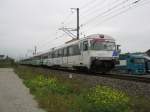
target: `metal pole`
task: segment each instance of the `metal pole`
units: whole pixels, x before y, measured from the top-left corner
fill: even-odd
[[[77,39],[79,39],[79,28],[80,30],[79,23],[79,8],[77,8]]]

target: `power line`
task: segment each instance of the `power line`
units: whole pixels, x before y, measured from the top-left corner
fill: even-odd
[[[106,0],[102,3],[104,4],[99,5],[101,4],[97,4],[90,8],[89,9],[88,11],[87,9],[87,13],[82,14],[82,16],[80,17],[85,18],[87,16],[88,17],[92,15],[93,14],[97,14],[95,13],[100,12],[106,9],[108,5],[107,0]],[[120,1],[116,0],[112,2],[110,2],[111,6],[114,4],[115,4]],[[110,6],[109,5],[109,7],[110,7]]]
[[[92,6],[94,7],[89,7],[89,9],[83,12],[82,13],[82,9],[81,11],[82,15],[81,15],[83,18],[87,16],[88,15],[93,14],[93,12],[96,12],[98,10],[99,10],[105,7],[106,6],[106,2],[107,0],[104,2],[102,3],[104,4],[99,5],[101,4],[96,4]],[[95,10],[96,10],[96,11],[95,11]]]
[[[89,13],[94,10],[91,10],[91,8],[89,8],[87,7],[89,9],[84,10],[86,11],[85,13],[81,12],[82,14],[80,14],[81,15],[81,21],[82,21],[82,18],[86,19],[84,17],[82,17],[84,15],[86,14],[87,15],[87,13]],[[92,6],[93,8],[92,9],[94,9],[94,7],[96,7],[96,6],[99,7],[100,5],[99,4],[96,4],[96,5]],[[73,20],[67,23],[67,24],[69,24],[69,25],[72,24]],[[103,2],[103,5],[107,0],[100,1]],[[117,0],[115,0],[115,3]],[[95,1],[95,2],[97,2]],[[86,12],[88,12],[86,13]],[[92,1],[91,1],[92,2]],[[99,3],[99,2],[98,3]],[[101,4],[102,5],[102,4]],[[101,7],[102,8],[102,7]],[[82,10],[81,11],[82,11]],[[89,10],[89,11],[88,10]],[[75,20],[74,20],[75,21]],[[66,25],[67,26],[67,25]]]
[[[77,32],[77,38],[79,38],[79,8],[76,8],[77,12],[77,30],[76,28]],[[48,44],[49,42],[54,41],[58,39],[58,37],[54,38],[54,39],[47,42],[41,45],[42,46],[44,46]],[[65,23],[66,19],[67,21],[70,16],[71,18],[71,16],[73,13],[73,12],[67,16],[64,20],[63,23]],[[61,35],[63,36],[58,36],[61,37],[62,37],[66,34]],[[72,9],[71,8],[71,10],[72,10]],[[57,32],[56,33],[57,35]],[[72,33],[72,35],[73,35],[73,34]]]
[[[79,30],[80,29],[79,22],[79,8],[71,8],[71,10],[75,10],[77,15],[76,14],[77,18],[76,20],[77,20],[76,24],[77,22],[76,27],[77,28],[70,28],[64,27],[58,29],[61,30],[74,39],[74,37],[77,39],[79,39],[79,33],[80,35]],[[72,32],[72,31],[76,31],[77,33],[75,36]]]
[[[89,9],[92,9],[87,6],[90,6],[95,7],[99,5],[100,4],[97,4],[93,6],[92,6],[94,2],[95,4],[97,0],[92,0],[90,1],[86,4],[79,9],[81,9],[81,13],[83,13],[85,14],[87,11],[89,14],[88,10],[92,11]],[[74,21],[72,20],[68,22],[66,23],[69,24],[70,24]],[[105,2],[107,0],[102,0]],[[102,2],[102,1],[101,0],[101,2]],[[87,10],[87,8],[88,8],[88,9]],[[86,9],[86,10],[85,11],[85,9]],[[82,11],[83,11],[84,12],[82,12]],[[73,14],[73,13],[72,12],[72,14]],[[82,14],[81,15],[82,17]]]
[[[96,26],[100,24],[105,21],[109,20],[113,18],[126,12],[132,8],[137,7],[138,7],[138,4],[136,3],[140,3],[141,0],[137,0],[133,2],[129,5],[131,6],[125,6],[119,9],[118,8],[119,12],[107,18],[106,18],[102,21],[99,22],[101,23],[96,24]],[[141,5],[140,6],[144,5],[148,3],[150,3],[150,1],[144,2],[145,1],[141,2]],[[86,28],[86,31],[90,29],[92,28],[88,28],[87,30]],[[122,10],[123,8],[124,10]],[[143,4],[142,5],[142,3],[143,3]],[[125,9],[125,8],[126,8],[127,9]]]
[[[61,23],[64,27],[68,22],[68,20],[69,22],[74,13],[73,12],[71,13],[67,16],[66,17]],[[72,20],[71,19],[71,21],[72,21]]]
[[[83,16],[86,15],[90,13],[93,12],[93,9],[96,9],[99,8],[102,9],[103,7],[106,6],[106,4],[108,0],[105,0],[103,2],[102,1],[95,4],[95,5],[92,5],[92,7],[88,7],[88,9],[83,11],[81,10],[81,13],[84,13],[82,14]],[[115,0],[115,1],[118,1],[118,0]],[[101,2],[102,2],[102,3]],[[103,6],[104,5],[104,6]],[[103,6],[103,7],[102,6]]]
[[[73,17],[74,13],[74,12],[71,8],[71,12],[72,12],[70,18],[68,18],[68,20],[66,17],[67,22],[61,22],[65,25],[62,27],[65,27],[72,24],[74,20],[74,18],[72,18],[71,17]],[[70,21],[70,19],[71,19],[71,20]]]
[[[53,45],[55,44],[51,44],[51,46],[47,47],[49,46],[44,46],[48,49],[44,50],[45,52],[51,49],[57,47]],[[61,35],[58,37],[53,40],[56,40],[61,38],[66,35],[64,34],[62,35]],[[38,53],[43,51],[41,48]],[[56,46],[56,42],[59,42],[57,41],[52,42],[55,43]],[[62,42],[62,41],[61,40],[61,42]],[[44,47],[43,46],[43,48],[44,48]]]
[[[100,22],[101,23],[108,20],[120,15],[126,12],[135,7],[135,8],[138,7],[139,7],[137,3],[138,3],[142,0],[136,0],[136,1],[131,3],[129,7],[125,6],[126,7],[123,7],[127,9],[123,10],[122,11],[120,7],[119,11],[120,9],[121,11],[117,13],[116,14],[109,17]],[[150,1],[146,1],[148,2],[143,2],[143,4],[139,5],[141,6],[146,5],[144,4],[150,3]],[[98,22],[97,26],[99,24]],[[141,2],[141,3],[142,3],[142,2]]]
[[[90,1],[86,3],[86,4],[81,7],[80,8],[80,9],[84,9],[87,8],[88,5],[90,5],[96,1],[98,0],[90,0]]]
[[[123,0],[123,1],[115,5],[101,13],[94,17],[90,19],[81,25],[84,26],[94,20],[98,18],[98,17],[103,15],[113,10],[123,4],[127,3],[129,0]]]
[[[38,50],[46,46],[46,45],[51,43],[52,42],[53,42],[58,39],[64,36],[66,34],[61,34],[63,35],[57,36],[53,39],[50,40],[43,44],[39,46],[36,47],[40,48]]]
[[[66,17],[63,21],[64,24],[66,21],[69,21],[67,20],[71,18],[69,17],[71,17],[73,13],[71,13],[67,16]]]
[[[47,44],[47,41],[45,42],[45,39],[41,40],[37,45],[38,46],[43,46],[46,42]],[[51,36],[54,36],[52,35],[57,36],[58,32],[57,30],[55,33],[51,34]],[[44,42],[44,43],[41,44],[41,42]]]

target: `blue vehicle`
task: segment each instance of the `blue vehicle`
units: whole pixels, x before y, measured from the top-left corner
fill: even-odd
[[[138,52],[140,53],[132,53],[132,54],[140,56],[144,58],[145,60],[145,67],[146,73],[150,73],[150,56],[146,53]]]
[[[150,73],[150,61],[147,61],[146,64],[146,72],[149,73]]]
[[[145,58],[145,62],[146,72],[149,73],[150,73],[150,57],[148,56],[144,56]]]
[[[119,59],[120,64],[116,66],[116,69],[120,72],[131,74],[138,75],[147,73],[146,72],[145,61],[144,57],[141,56],[128,53],[126,54],[120,54]]]

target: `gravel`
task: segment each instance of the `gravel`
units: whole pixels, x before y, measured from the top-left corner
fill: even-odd
[[[128,94],[128,95],[135,96],[140,96],[148,98],[150,97],[150,83],[146,83],[133,81],[124,80],[112,78],[106,77],[96,76],[84,74],[79,74],[67,72],[54,70],[49,69],[45,69],[41,68],[39,69],[42,70],[45,74],[49,73],[58,74],[61,76],[66,77],[64,78],[69,78],[71,75],[72,79],[75,79],[83,81],[91,86],[100,85],[109,86],[115,89],[121,90],[122,91]]]

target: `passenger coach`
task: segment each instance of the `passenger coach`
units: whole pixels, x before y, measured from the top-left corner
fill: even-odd
[[[110,70],[114,68],[116,63],[118,59],[119,53],[118,54],[119,50],[118,45],[116,45],[115,39],[107,35],[98,34],[94,34],[81,39],[72,41],[67,43],[66,44],[56,48],[54,48],[47,52],[39,55],[37,55],[29,59],[27,59],[29,64],[30,63],[32,63],[32,65],[41,65],[53,67],[64,67],[78,69],[85,69],[95,71],[105,72]]]

